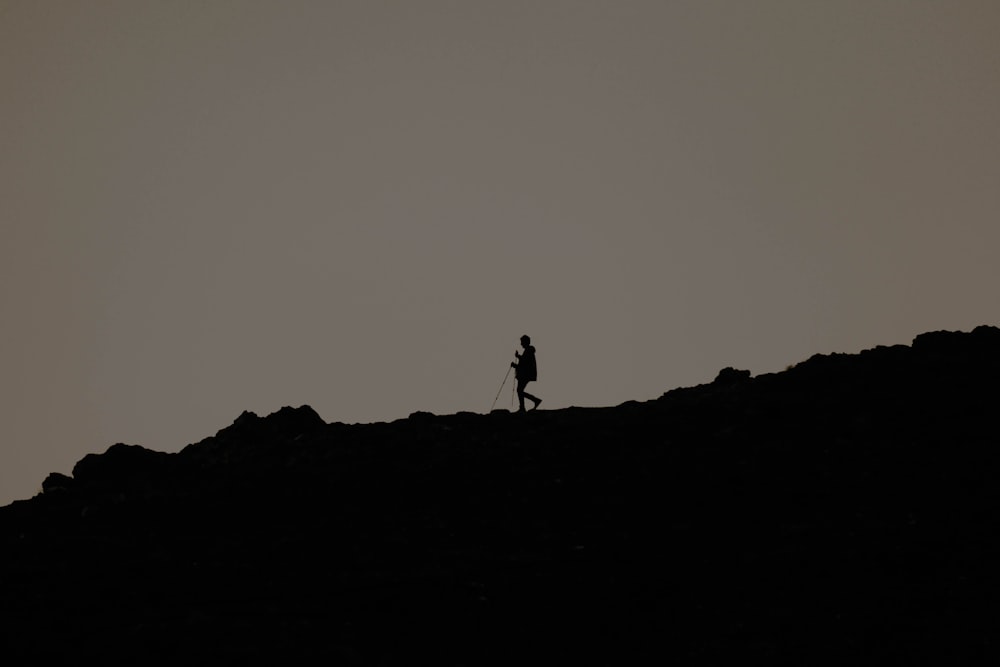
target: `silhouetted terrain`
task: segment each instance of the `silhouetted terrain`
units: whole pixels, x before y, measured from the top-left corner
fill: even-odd
[[[1000,386],[1000,329],[982,326],[970,333],[935,332],[918,336],[912,344],[810,358],[782,373],[757,376],[727,368],[710,384],[670,391],[657,400],[608,408],[441,416],[419,413],[392,423],[362,425],[326,424],[310,407],[285,408],[264,418],[247,412],[217,434],[172,455],[121,444],[77,462],[72,477],[51,474],[38,497],[0,508],[0,539],[6,664],[228,664],[267,663],[509,665],[541,660],[554,664],[915,664],[972,664],[996,654],[1000,556],[1000,434],[996,417]]]

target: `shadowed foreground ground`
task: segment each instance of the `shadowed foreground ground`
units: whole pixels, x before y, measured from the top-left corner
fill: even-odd
[[[996,652],[1000,574],[1000,432],[997,421],[1000,329],[981,327],[970,333],[938,332],[919,336],[911,346],[881,347],[855,355],[817,356],[782,373],[759,376],[727,369],[711,384],[671,391],[658,400],[609,408],[440,416],[419,413],[389,424],[326,424],[310,407],[286,408],[264,418],[246,412],[221,432],[172,455],[120,444],[78,462],[71,477],[53,474],[37,497],[0,508],[4,654],[21,663],[236,664],[326,660],[331,664],[509,665],[542,659],[555,664],[903,664],[934,659],[940,664],[981,662]]]

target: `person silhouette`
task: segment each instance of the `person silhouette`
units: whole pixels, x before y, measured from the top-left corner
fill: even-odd
[[[514,352],[518,362],[511,362],[511,367],[515,369],[515,376],[517,380],[517,393],[519,401],[519,412],[525,412],[524,400],[527,398],[534,402],[533,411],[543,400],[530,394],[525,391],[526,386],[529,382],[537,380],[537,366],[535,354],[535,347],[531,345],[529,335],[524,335],[519,339],[524,352],[522,353]]]

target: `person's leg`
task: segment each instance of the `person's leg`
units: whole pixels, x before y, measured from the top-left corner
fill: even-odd
[[[518,379],[517,384],[517,393],[519,401],[519,412],[524,412],[525,410],[524,400],[526,395],[524,390],[527,384],[527,380]]]
[[[537,409],[538,405],[541,403],[541,399],[530,394],[524,391],[524,389],[527,385],[527,381],[523,383],[523,384],[519,382],[519,395],[521,403],[521,410],[524,411],[524,398],[530,399],[534,404],[533,409]]]

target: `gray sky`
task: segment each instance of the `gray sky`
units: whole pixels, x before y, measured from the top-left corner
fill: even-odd
[[[523,332],[538,348],[539,382],[531,387],[549,408],[613,405],[712,380],[724,365],[772,373],[816,353],[854,352],[879,344],[907,343],[919,332],[996,323],[1000,189],[1000,2],[785,1],[189,2],[0,0],[0,504],[35,494],[48,471],[68,472],[81,457],[120,441],[172,452],[227,425],[244,409],[266,414],[286,405],[311,404],[326,421],[387,421],[419,411],[488,411]]]

